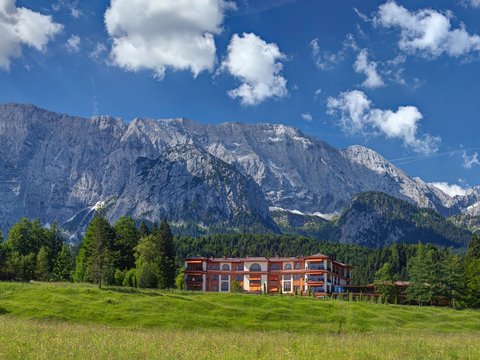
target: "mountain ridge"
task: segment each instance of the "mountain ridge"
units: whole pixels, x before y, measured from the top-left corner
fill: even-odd
[[[467,197],[454,199],[420,179],[412,178],[374,151],[359,145],[338,149],[319,139],[306,135],[298,129],[280,124],[257,124],[225,123],[217,125],[201,124],[185,118],[160,120],[137,118],[128,123],[119,118],[108,116],[98,116],[90,119],[51,112],[32,105],[0,104],[0,194],[5,200],[0,209],[4,229],[22,216],[41,219],[44,223],[57,221],[62,225],[80,214],[88,213],[99,201],[110,201],[110,221],[119,216],[119,202],[123,212],[135,214],[131,201],[133,190],[134,185],[139,179],[132,170],[141,158],[154,161],[168,152],[177,151],[186,145],[194,147],[210,159],[210,165],[223,163],[231,167],[230,176],[244,186],[233,191],[219,173],[202,173],[201,180],[206,190],[210,176],[214,176],[222,190],[216,196],[219,204],[227,204],[215,219],[230,226],[236,227],[234,213],[248,203],[247,214],[256,214],[268,231],[277,231],[268,214],[268,207],[276,207],[308,213],[335,213],[348,206],[355,195],[367,191],[380,191],[422,207],[434,208],[444,215],[456,215],[480,202],[480,190],[473,190]],[[173,196],[167,212],[154,211],[144,219],[155,222],[154,216],[164,216],[187,221],[191,219],[191,209],[175,214],[174,207],[182,208],[181,201]],[[176,183],[180,183],[187,178],[195,178],[202,156],[193,152],[189,158],[190,165]],[[142,185],[145,199],[151,195],[149,191],[161,172]],[[254,196],[247,201],[241,195],[243,191]],[[229,200],[226,194],[236,194]],[[176,194],[173,186],[169,192]]]

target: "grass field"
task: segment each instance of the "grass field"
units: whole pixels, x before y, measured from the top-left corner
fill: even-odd
[[[311,298],[157,291],[115,288],[100,290],[93,286],[73,284],[30,284],[0,283],[0,358],[163,358],[167,359],[258,358],[302,358],[315,359],[321,356],[340,359],[480,359],[480,311],[465,310],[461,311],[445,308],[412,307],[336,301],[319,301]]]

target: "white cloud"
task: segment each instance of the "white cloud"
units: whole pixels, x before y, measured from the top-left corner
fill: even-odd
[[[67,49],[70,53],[78,53],[80,50],[81,38],[77,35],[71,35],[69,39],[67,41],[65,45]]]
[[[461,187],[460,185],[454,184],[451,185],[446,182],[434,182],[429,184],[439,189],[451,197],[459,196],[463,196],[466,195],[468,189]]]
[[[356,73],[365,74],[366,78],[362,85],[367,88],[376,88],[380,87],[385,86],[383,79],[377,71],[377,63],[373,61],[368,61],[368,52],[366,49],[362,49],[358,54],[356,60],[354,64],[354,69]]]
[[[313,116],[309,113],[308,112],[306,113],[301,114],[302,119],[309,122],[313,121]]]
[[[97,42],[94,49],[90,52],[89,57],[93,60],[98,62],[101,58],[107,52],[107,48],[103,43]]]
[[[422,9],[415,12],[411,12],[404,7],[395,3],[395,1],[389,1],[380,6],[374,20],[375,24],[381,26],[388,28],[400,28],[400,39],[398,44],[401,50],[410,53],[418,53],[424,56],[431,57],[437,57],[443,54],[456,57],[463,55],[475,50],[480,50],[480,37],[477,35],[471,35],[467,32],[464,24],[460,24],[460,27],[453,29],[450,20],[452,16],[449,12],[445,13],[441,13],[432,9]]]
[[[371,100],[361,91],[354,90],[341,93],[335,98],[329,97],[327,101],[328,113],[332,115],[336,114],[340,116],[340,126],[346,132],[354,134],[358,133],[366,135],[382,135],[388,138],[396,138],[402,140],[404,146],[411,148],[416,152],[428,154],[437,151],[440,138],[425,134],[419,136],[418,131],[419,126],[418,122],[424,117],[416,106],[401,106],[396,111],[373,108]]]
[[[342,44],[342,48],[337,52],[321,51],[320,43],[318,38],[313,39],[309,44],[314,62],[316,67],[322,70],[328,70],[333,69],[336,65],[344,60],[347,54],[350,49],[357,50],[358,48],[355,39],[352,34],[348,34]]]
[[[275,43],[267,43],[259,37],[252,33],[245,33],[241,36],[235,33],[232,37],[227,50],[227,56],[221,64],[220,71],[227,71],[233,76],[239,79],[242,83],[239,87],[228,92],[229,96],[233,98],[240,98],[242,105],[256,105],[269,98],[280,98],[286,96],[288,93],[286,86],[287,81],[281,74],[283,65],[280,61],[285,59],[285,55],[283,54]]]
[[[463,167],[467,169],[470,169],[475,166],[480,165],[480,162],[478,158],[478,154],[479,153],[475,152],[471,155],[468,155],[466,151],[463,151],[462,155],[463,163]]]
[[[61,10],[63,8],[69,10],[70,14],[73,18],[77,19],[83,14],[81,10],[78,9],[78,1],[59,0],[54,4],[52,6],[53,11],[57,12]]]
[[[360,19],[364,21],[364,22],[368,22],[371,21],[368,16],[359,11],[358,9],[354,7],[354,11]]]
[[[466,0],[466,3],[475,8],[480,7],[480,0]]]
[[[44,51],[47,44],[54,36],[62,30],[62,25],[55,23],[50,16],[43,15],[23,7],[16,7],[15,0],[0,0],[0,69],[8,70],[10,66],[11,60],[13,58],[21,56],[21,51],[22,45],[30,46],[40,51]]]
[[[127,70],[134,71],[145,69],[154,70],[156,78],[163,78],[167,67],[177,70],[189,70],[196,76],[203,71],[213,69],[216,58],[216,48],[213,36],[222,32],[222,26],[225,10],[234,8],[234,3],[222,0],[164,0],[160,1],[142,0],[112,0],[110,7],[106,10],[105,17],[106,29],[113,42],[111,53],[111,58],[114,64]]]

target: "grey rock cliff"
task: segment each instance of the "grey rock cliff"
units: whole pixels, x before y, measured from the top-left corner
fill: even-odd
[[[419,179],[413,179],[372,150],[357,145],[341,150],[285,125],[227,123],[219,125],[204,125],[185,119],[152,120],[136,119],[126,125],[121,119],[105,116],[88,119],[54,113],[29,105],[8,104],[0,106],[0,224],[5,229],[21,217],[39,218],[45,223],[56,221],[73,231],[82,230],[98,204],[104,201],[111,221],[124,214],[156,222],[163,216],[178,222],[194,221],[207,226],[215,224],[237,227],[256,221],[269,230],[277,230],[268,213],[269,206],[310,213],[334,213],[348,205],[355,194],[366,191],[382,191],[420,206],[434,208],[443,213],[456,213],[478,202],[478,192],[461,199],[453,199]]]

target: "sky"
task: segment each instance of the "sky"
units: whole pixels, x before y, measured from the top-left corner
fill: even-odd
[[[136,117],[162,118],[185,117],[203,123],[243,122],[248,123],[280,123],[290,125],[340,148],[355,144],[370,147],[411,175],[439,184],[447,193],[462,194],[468,186],[480,185],[480,0],[416,1],[224,0],[108,0],[86,1],[0,0],[0,103],[31,103],[53,111],[81,116],[112,115],[130,121]]]

